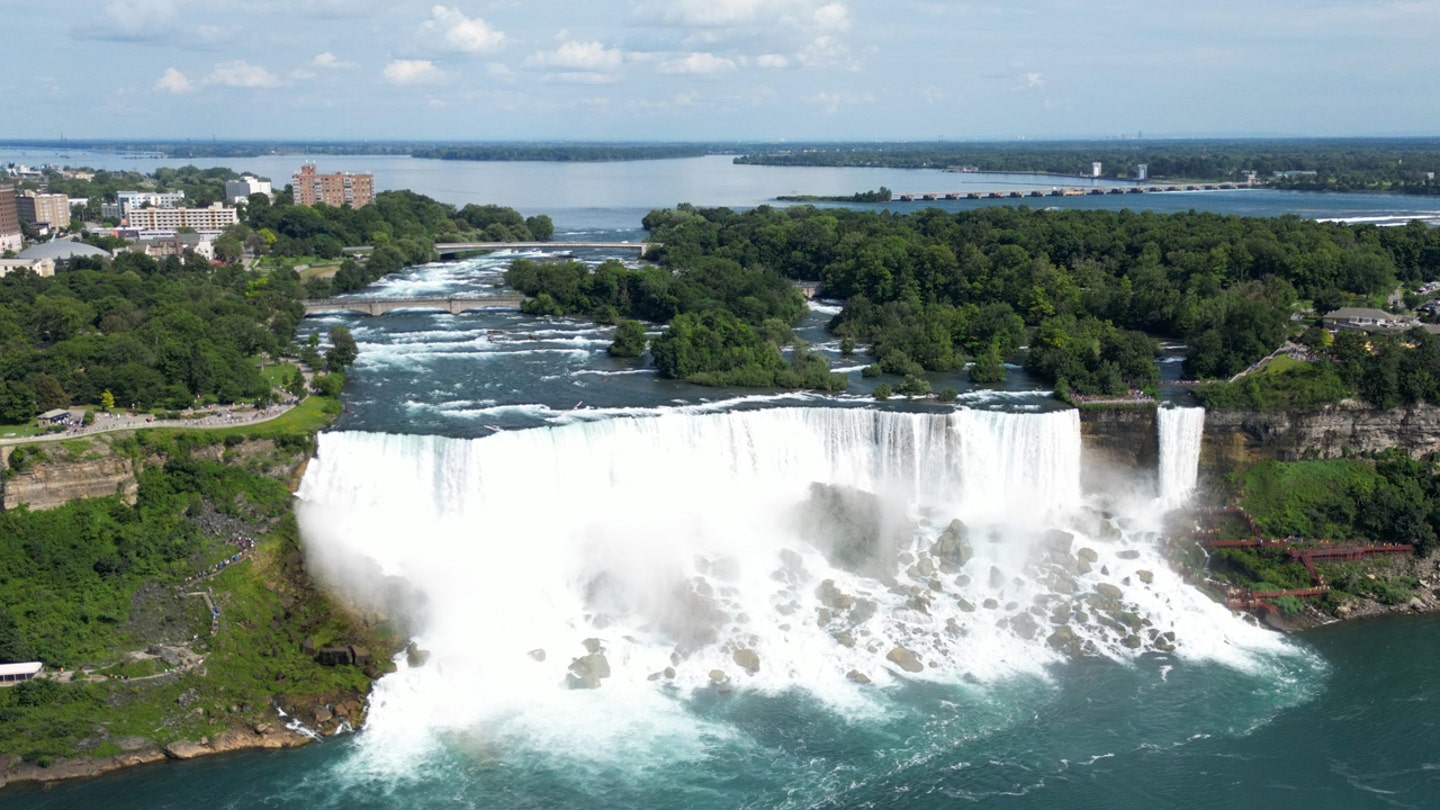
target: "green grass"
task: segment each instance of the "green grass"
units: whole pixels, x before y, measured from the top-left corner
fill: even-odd
[[[297,368],[293,365],[287,362],[272,363],[263,361],[259,357],[251,359],[259,369],[263,379],[273,387],[282,388],[289,382]]]
[[[146,428],[142,430],[160,433],[201,430],[208,437],[223,439],[228,436],[248,438],[268,438],[309,436],[328,426],[342,411],[342,404],[336,399],[311,395],[294,408],[277,418],[266,422],[222,428],[209,429],[191,428]]]
[[[1309,364],[1296,360],[1286,355],[1281,354],[1273,358],[1258,369],[1255,373],[1261,375],[1283,373],[1305,367]]]
[[[5,425],[0,425],[0,439],[28,437],[46,434],[46,428],[40,427],[36,421],[33,420],[25,423]]]
[[[1267,536],[1277,537],[1296,536],[1308,539],[1346,539],[1356,516],[1356,501],[1368,496],[1383,480],[1375,470],[1373,462],[1355,459],[1288,462],[1265,461],[1254,465],[1238,474],[1243,506]]]

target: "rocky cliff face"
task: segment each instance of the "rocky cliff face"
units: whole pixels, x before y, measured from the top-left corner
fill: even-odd
[[[102,497],[120,494],[127,503],[134,503],[138,487],[133,465],[129,459],[113,456],[107,458],[67,462],[48,462],[36,464],[29,471],[17,473],[3,481],[3,508],[8,511],[26,503],[31,510],[51,509],[74,499]]]
[[[1330,406],[1317,412],[1303,413],[1235,411],[1215,411],[1207,413],[1201,465],[1208,471],[1225,471],[1238,465],[1264,460],[1332,459],[1351,454],[1375,452],[1398,447],[1415,458],[1440,450],[1440,406],[1421,405],[1384,411],[1349,403]]]
[[[1083,454],[1082,475],[1082,487],[1088,491],[1104,488],[1108,480],[1106,474],[1109,469],[1134,470],[1154,470],[1158,464],[1159,444],[1155,407],[1126,407],[1122,408],[1087,408],[1080,411]]]

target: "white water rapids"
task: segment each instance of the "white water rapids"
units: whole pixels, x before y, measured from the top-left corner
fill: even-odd
[[[949,415],[905,414],[857,408],[783,408],[714,414],[673,413],[510,432],[473,440],[363,433],[326,433],[302,483],[298,513],[312,567],[349,599],[406,617],[429,661],[414,667],[399,655],[399,671],[377,684],[366,739],[389,752],[427,746],[440,733],[503,729],[505,738],[595,755],[616,743],[616,729],[665,743],[680,758],[695,721],[667,708],[680,698],[713,689],[806,690],[841,711],[882,711],[884,689],[903,680],[987,683],[1022,675],[1045,678],[1047,665],[1080,653],[1122,660],[1146,652],[1210,659],[1246,669],[1283,642],[1238,620],[1187,585],[1168,566],[1159,548],[1160,503],[1148,495],[1084,499],[1079,486],[1082,455],[1077,411],[1019,414],[961,409]],[[1161,411],[1162,492],[1171,500],[1193,487],[1200,419]],[[597,690],[566,688],[594,666],[597,648],[608,671]],[[913,673],[892,656],[906,649],[920,665]]]

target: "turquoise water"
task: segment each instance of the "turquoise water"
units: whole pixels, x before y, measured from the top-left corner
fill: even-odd
[[[907,688],[889,696],[883,715],[848,720],[799,696],[711,695],[684,708],[697,726],[726,728],[724,734],[697,734],[693,749],[655,751],[632,739],[583,759],[531,751],[513,758],[481,738],[452,740],[441,754],[404,773],[386,773],[372,764],[362,734],[324,742],[296,752],[252,753],[145,768],[43,790],[18,786],[0,793],[0,806],[46,808],[305,807],[309,808],[630,807],[949,807],[970,805],[1037,808],[1272,807],[1291,808],[1434,807],[1440,796],[1440,686],[1433,674],[1440,665],[1440,619],[1426,617],[1324,628],[1303,637],[1309,655],[1255,674],[1151,658],[1131,666],[1087,661],[1055,669],[1049,681],[1024,681],[996,689],[968,686]]]
[[[1017,674],[918,680],[895,678],[837,691],[797,678],[790,687],[642,689],[560,693],[553,704],[537,705],[530,695],[448,693],[440,713],[465,716],[471,702],[491,704],[483,719],[428,731],[414,699],[396,700],[383,725],[290,752],[251,753],[146,767],[45,789],[22,786],[0,789],[0,807],[224,808],[913,807],[1423,807],[1440,806],[1440,678],[1439,618],[1415,618],[1336,626],[1242,650],[1229,650],[1230,640],[1255,634],[1227,616],[1212,616],[1184,651],[1020,666]],[[474,437],[644,415],[728,413],[759,408],[867,405],[859,361],[842,358],[821,327],[833,310],[820,303],[801,331],[852,378],[852,391],[836,399],[717,390],[658,380],[643,363],[607,358],[608,328],[493,311],[454,316],[416,312],[381,317],[335,316],[307,321],[307,328],[350,325],[362,349],[338,430]],[[559,168],[549,164],[456,165],[367,157],[362,165],[451,202],[492,201],[555,213],[560,234],[598,238],[640,239],[635,223],[646,208],[685,200],[751,205],[779,192],[844,193],[881,184],[907,189],[914,175],[877,170],[784,170],[731,166],[719,159]],[[1208,207],[1236,213],[1350,217],[1419,214],[1416,200],[1368,195],[1297,195],[1273,191],[1146,196],[1146,206]],[[362,295],[472,292],[494,288],[503,262],[492,258],[418,267],[381,281]],[[961,390],[963,406],[1027,413],[1051,407],[1017,369],[1004,390],[971,389],[957,376],[931,380]],[[248,169],[275,173],[292,159],[268,158]],[[564,189],[559,207],[541,205],[546,185]],[[1102,206],[1112,198],[1077,198],[1063,203]]]

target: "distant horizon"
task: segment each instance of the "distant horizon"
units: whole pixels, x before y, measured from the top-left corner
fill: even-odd
[[[803,139],[600,139],[526,138],[452,139],[415,137],[325,139],[321,138],[249,137],[218,138],[181,136],[132,138],[69,136],[50,138],[0,137],[0,146],[32,146],[103,144],[173,146],[183,144],[306,145],[323,146],[346,145],[525,145],[604,146],[754,146],[813,145],[936,146],[950,144],[1141,144],[1149,142],[1190,142],[1301,141],[1333,142],[1354,141],[1416,141],[1435,140],[1440,147],[1440,132],[1423,134],[1351,135],[1239,134],[1219,135],[1147,135],[1143,137],[1075,136],[996,138],[895,139],[871,138]]]

